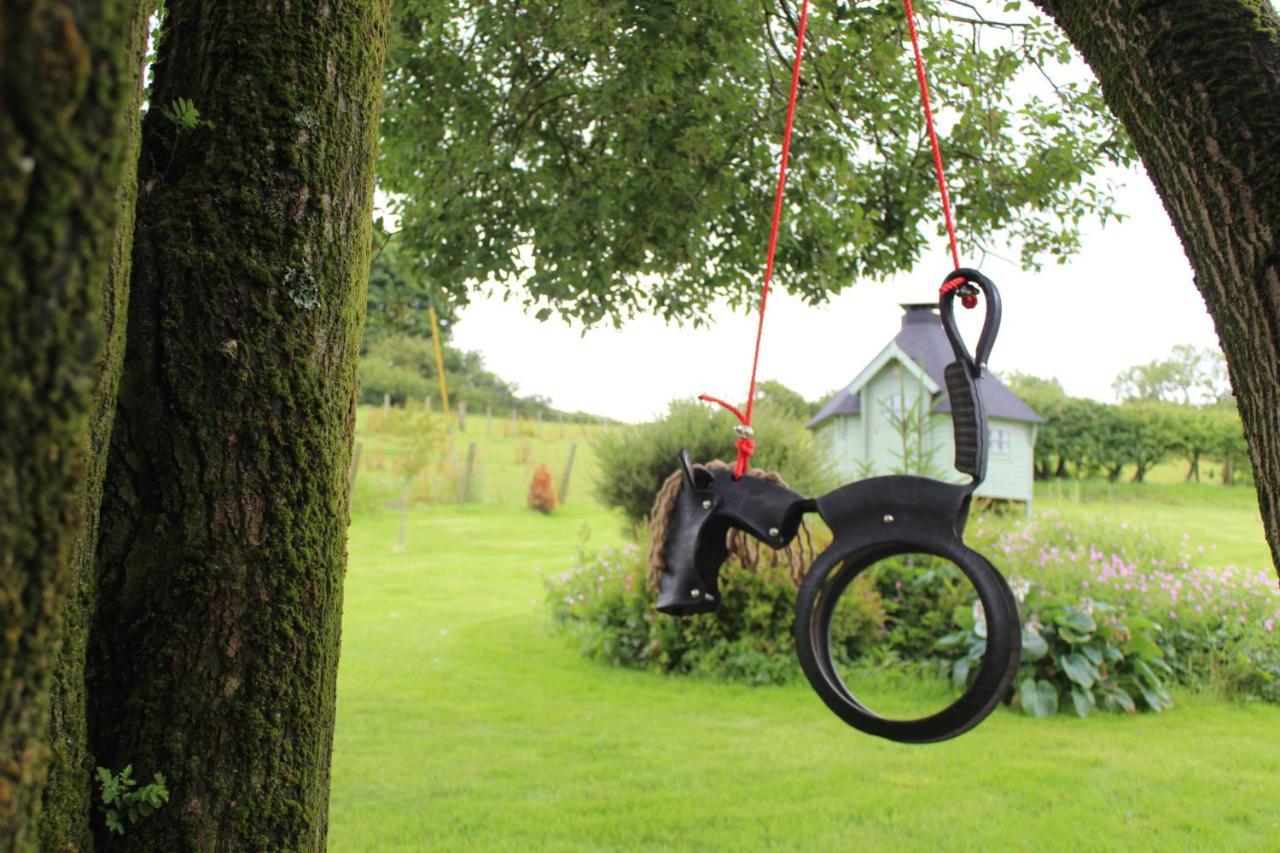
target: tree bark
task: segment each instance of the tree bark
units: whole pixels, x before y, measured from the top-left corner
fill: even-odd
[[[165,774],[171,802],[112,841],[129,849],[169,850],[316,849],[324,848],[348,508],[346,484],[354,419],[355,367],[369,260],[373,170],[388,12],[386,0],[335,0],[314,4],[267,0],[169,0],[143,132],[126,354],[110,451],[98,550],[100,602],[89,649],[90,738],[98,763],[116,770],[130,763],[141,782]]]
[[[1110,108],[1125,125],[1183,244],[1222,344],[1249,448],[1264,527],[1275,565],[1280,573],[1280,333],[1280,251],[1276,239],[1280,223],[1280,18],[1268,0],[1035,0],[1057,22],[1097,75]]]
[[[92,384],[101,338],[98,305],[117,216],[116,191],[125,162],[125,110],[134,76],[127,48],[137,4],[129,0],[12,2],[0,6],[0,849],[27,849],[36,846],[36,818],[50,758],[49,704],[63,608],[69,589],[68,556],[79,524]]]
[[[116,190],[116,223],[102,289],[100,308],[103,344],[96,370],[89,416],[89,455],[80,488],[81,522],[71,549],[69,571],[70,593],[63,613],[60,650],[51,693],[50,740],[52,755],[39,823],[39,848],[46,851],[91,850],[90,816],[92,811],[94,763],[88,749],[84,682],[87,638],[96,596],[95,554],[100,503],[120,370],[123,361],[136,193],[136,174],[143,95],[141,74],[146,50],[148,22],[154,4],[147,0],[132,4],[133,20],[126,38],[129,99],[124,108],[124,164]]]

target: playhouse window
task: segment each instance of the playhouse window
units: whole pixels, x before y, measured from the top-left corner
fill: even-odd
[[[902,417],[904,410],[904,398],[902,394],[892,394],[884,397],[884,414],[887,419],[893,417]]]
[[[1009,431],[1005,429],[993,429],[991,432],[991,444],[995,452],[1005,453],[1009,452],[1011,445],[1011,437]]]

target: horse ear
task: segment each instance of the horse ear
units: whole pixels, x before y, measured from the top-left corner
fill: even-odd
[[[681,449],[678,454],[678,459],[686,484],[690,488],[696,488],[694,473],[690,457],[686,449]]]

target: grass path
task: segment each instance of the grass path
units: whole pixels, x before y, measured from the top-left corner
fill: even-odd
[[[540,574],[562,571],[587,526],[594,544],[619,540],[616,522],[597,508],[571,505],[549,519],[518,508],[418,507],[410,517],[407,552],[392,553],[399,521],[390,515],[360,519],[351,532],[332,790],[330,845],[332,850],[727,849],[953,850],[1278,849],[1280,840],[1280,709],[1178,693],[1176,709],[1160,717],[1031,720],[1000,709],[974,733],[928,748],[900,746],[854,733],[831,715],[805,685],[758,689],[612,669],[584,660],[547,622]]]

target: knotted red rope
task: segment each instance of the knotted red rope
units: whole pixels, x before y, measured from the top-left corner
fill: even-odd
[[[935,175],[940,195],[945,225],[948,233],[950,250],[955,270],[961,267],[958,251],[956,232],[945,175],[945,171],[932,110],[924,58],[919,43],[915,14],[911,0],[903,0],[912,44],[923,111],[933,156]],[[961,288],[961,301],[965,308],[972,309],[977,305],[977,292],[964,278],[955,278],[944,282],[939,295],[944,295],[954,289]]]
[[[751,422],[755,396],[763,327],[775,259],[778,234],[782,214],[789,156],[803,55],[803,48],[808,16],[809,0],[803,0],[797,27],[797,34],[788,101],[766,262],[764,271],[748,397],[744,412],[720,399],[704,394],[699,399],[718,404],[734,414],[740,421],[738,428],[739,438],[736,444],[737,457],[733,476],[736,481],[748,471],[750,458],[755,449]]]

